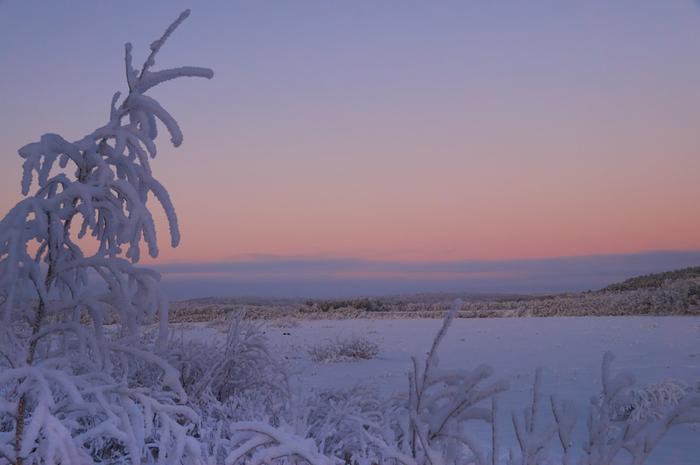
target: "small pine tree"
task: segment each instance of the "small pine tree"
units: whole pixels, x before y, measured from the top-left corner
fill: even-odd
[[[128,93],[121,101],[119,91],[113,96],[109,122],[78,141],[69,142],[57,134],[48,134],[18,150],[24,161],[21,185],[24,198],[0,221],[0,459],[17,465],[41,463],[82,464],[95,463],[196,463],[201,460],[199,446],[189,433],[198,416],[183,404],[187,399],[179,381],[179,374],[158,355],[157,347],[167,339],[167,302],[159,288],[159,274],[137,266],[143,242],[153,258],[158,254],[154,221],[146,202],[150,194],[160,202],[168,217],[172,247],[179,245],[177,219],[168,192],[153,175],[149,160],[156,155],[157,119],[165,126],[175,147],[182,143],[183,135],[175,119],[146,91],[164,82],[183,76],[213,78],[212,70],[193,66],[154,71],[155,58],[170,35],[190,13],[185,10],[150,47],[150,53],[139,71],[132,66],[132,44],[126,43],[125,63]],[[157,320],[161,323],[153,345],[138,331],[141,324]],[[95,252],[87,255],[79,238],[92,235],[97,244]],[[32,196],[28,194],[35,178],[38,185]]]

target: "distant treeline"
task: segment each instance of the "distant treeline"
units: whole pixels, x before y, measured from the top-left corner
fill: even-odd
[[[642,289],[657,289],[662,287],[670,281],[685,280],[700,278],[700,266],[696,267],[691,267],[670,271],[645,275],[631,278],[619,283],[612,284],[602,289],[601,292],[618,292]]]
[[[305,302],[305,306],[300,310],[303,312],[326,312],[333,311],[344,308],[351,308],[368,312],[390,311],[391,309],[389,304],[380,300],[368,298],[354,298],[356,299],[309,300]]]
[[[462,296],[463,302],[458,316],[464,318],[576,316],[669,315],[700,315],[700,266],[678,270],[641,276],[608,286],[598,291],[539,296],[508,295],[492,295]],[[451,305],[456,296],[451,294],[430,294],[426,295],[339,299],[324,299],[266,301],[227,299],[203,299],[173,303],[170,314],[173,322],[197,322],[224,320],[238,311],[245,310],[247,317],[255,319],[271,319],[290,318],[294,319],[399,318],[440,318]]]

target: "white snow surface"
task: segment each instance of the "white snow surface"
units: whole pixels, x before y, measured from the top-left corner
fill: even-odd
[[[510,384],[510,390],[501,395],[499,427],[503,451],[516,446],[511,420],[511,413],[521,414],[531,398],[535,369],[543,367],[543,391],[575,402],[579,415],[575,431],[576,443],[580,444],[586,432],[586,417],[591,397],[596,396],[601,388],[601,363],[605,350],[614,352],[613,373],[628,372],[634,375],[639,387],[672,379],[695,385],[700,381],[700,317],[568,317],[564,318],[538,318],[458,319],[453,322],[440,348],[439,355],[441,368],[475,368],[481,364],[491,365],[495,369],[494,379],[506,379]],[[386,397],[407,391],[411,355],[423,360],[442,321],[438,319],[361,320],[303,320],[295,328],[267,325],[266,332],[272,353],[284,361],[296,388],[300,390],[346,388],[359,384],[374,386]],[[676,426],[662,440],[646,463],[661,465],[700,465],[700,430],[687,426]],[[377,359],[330,363],[314,363],[307,352],[308,348],[318,343],[361,334],[381,346]],[[180,325],[186,337],[201,340],[226,337],[221,331],[208,324]],[[478,432],[486,441],[489,427]],[[173,325],[174,332],[179,333],[178,325]]]

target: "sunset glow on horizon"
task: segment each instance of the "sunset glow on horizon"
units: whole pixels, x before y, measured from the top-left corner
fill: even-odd
[[[160,263],[217,262],[251,256],[344,258],[402,262],[489,261],[700,250],[700,8],[693,1],[652,2],[599,0],[584,2],[347,2],[211,2],[192,6],[192,17],[161,54],[162,65],[185,62],[214,68],[212,82],[183,81],[164,85],[157,97],[178,120],[186,137],[183,146],[174,150],[163,135],[153,170],[174,199],[183,239],[178,249],[168,247],[166,223],[159,217]],[[0,98],[0,211],[5,212],[18,200],[21,162],[15,150],[50,131],[75,139],[106,120],[111,92],[124,89],[122,43],[132,41],[139,62],[155,36],[188,2],[127,2],[116,4],[81,1],[65,5],[0,2],[0,58],[15,65],[4,70]],[[84,41],[81,31],[87,23],[101,30]],[[74,10],[73,16],[54,21],[62,9]],[[143,12],[129,22],[129,5]]]

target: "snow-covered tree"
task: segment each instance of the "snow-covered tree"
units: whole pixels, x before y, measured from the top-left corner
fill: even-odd
[[[154,221],[146,200],[154,197],[162,206],[168,219],[172,247],[180,241],[176,216],[168,192],[152,173],[149,159],[156,155],[157,120],[166,128],[175,147],[183,142],[183,135],[175,119],[147,91],[163,82],[182,77],[213,77],[211,69],[195,67],[154,70],[155,58],[170,35],[190,14],[185,10],[150,47],[149,55],[140,69],[133,67],[131,44],[126,43],[125,64],[128,92],[124,99],[118,91],[113,97],[107,124],[73,143],[56,134],[48,134],[18,150],[24,160],[21,187],[25,197],[0,221],[0,463],[24,464],[155,463],[196,463],[201,460],[199,444],[189,435],[198,418],[187,405],[178,372],[157,354],[167,337],[167,302],[159,288],[159,274],[137,266],[143,244],[153,258],[158,254]],[[160,320],[158,335],[150,339],[139,333],[142,323]],[[83,236],[91,236],[96,243],[94,253],[87,253]]]

